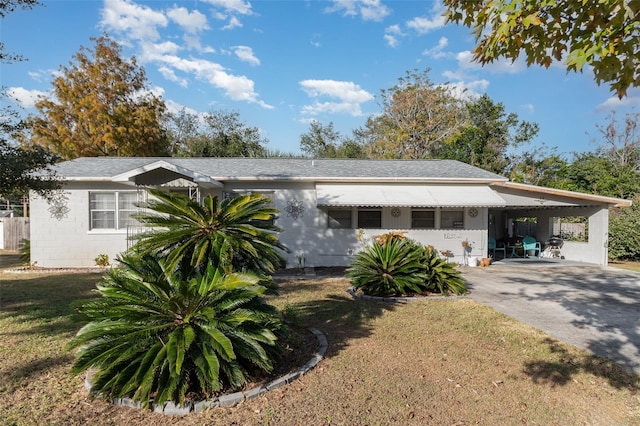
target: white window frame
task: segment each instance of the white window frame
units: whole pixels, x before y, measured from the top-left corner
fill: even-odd
[[[137,191],[89,191],[89,230],[94,231],[102,231],[125,230],[130,226],[138,223],[134,220],[128,221],[130,223],[123,223],[126,221],[125,217],[120,213],[129,212],[137,212],[137,208],[120,208],[121,195],[126,194],[134,194],[137,202],[138,198],[138,194]],[[93,194],[107,194],[113,196],[113,208],[107,208],[97,209],[92,208],[93,198]],[[113,212],[113,221],[114,227],[99,227],[95,226],[94,217],[94,212]]]

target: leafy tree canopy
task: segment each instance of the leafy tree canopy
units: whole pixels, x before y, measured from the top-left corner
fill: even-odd
[[[222,110],[210,112],[201,116],[183,110],[178,113],[169,116],[170,137],[172,142],[173,151],[176,155],[190,157],[264,157],[267,153],[266,147],[268,140],[263,137],[259,128],[247,126],[240,118],[239,112]]]
[[[460,101],[453,96],[447,87],[433,84],[428,76],[429,68],[421,72],[415,71],[407,72],[405,77],[399,79],[399,83],[391,88],[382,90],[379,98],[383,113],[368,119],[364,129],[359,131],[365,142],[367,154],[373,158],[397,158],[418,159],[431,158],[443,145],[458,133],[464,118],[464,111]]]
[[[442,145],[436,156],[442,158],[458,160],[498,174],[504,174],[510,163],[508,155],[508,149],[530,141],[538,134],[538,124],[518,120],[517,114],[513,113],[507,114],[503,103],[496,103],[486,94],[478,98],[468,101],[465,106],[466,112],[466,124],[462,126],[457,134],[447,143]]]
[[[134,57],[129,62],[121,57],[121,48],[107,34],[96,39],[93,51],[82,46],[68,67],[61,67],[61,74],[53,82],[53,97],[40,99],[35,105],[41,115],[30,117],[29,124],[32,131],[30,143],[48,148],[63,158],[68,159],[84,156],[160,156],[168,154],[168,139],[160,121],[165,109],[164,101],[149,92],[144,68],[138,66]]]
[[[640,86],[640,0],[601,0],[597,1],[575,0],[545,0],[541,1],[521,0],[443,0],[447,10],[448,20],[472,28],[478,42],[473,52],[475,61],[483,64],[490,63],[502,57],[515,61],[523,53],[528,65],[537,64],[548,68],[554,60],[559,61],[564,59],[567,71],[582,71],[586,63],[592,68],[598,85],[604,82],[621,98],[626,95],[628,88]]]
[[[24,129],[24,122],[17,111],[9,106],[3,106],[0,112],[0,169],[0,197],[9,199],[20,197],[27,194],[29,190],[33,190],[45,197],[50,197],[55,189],[59,188],[59,183],[55,180],[55,176],[48,170],[48,166],[56,161],[56,157],[43,148],[37,147],[33,149],[24,149],[16,144],[15,140],[16,134]],[[2,0],[0,4],[0,18],[4,19],[8,13],[12,12],[19,8],[28,9],[40,4],[35,0]],[[0,40],[0,63],[9,63],[24,59],[19,55],[5,53],[4,44]],[[0,95],[2,101],[7,97],[3,89]]]
[[[335,131],[331,121],[327,126],[315,120],[310,122],[309,131],[301,135],[300,140],[300,149],[307,157],[322,158],[363,158],[365,153],[361,144],[354,139],[343,138],[339,132]]]

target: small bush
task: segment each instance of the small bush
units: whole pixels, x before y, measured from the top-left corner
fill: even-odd
[[[110,265],[109,258],[110,257],[106,254],[100,254],[94,259],[96,264],[96,265],[102,267],[106,267]]]
[[[375,242],[364,248],[351,263],[346,275],[351,281],[353,287],[360,290],[365,294],[377,296],[396,296],[420,294],[428,292],[438,292],[444,295],[455,294],[463,294],[467,291],[465,283],[456,267],[437,256],[437,251],[431,246],[426,247],[401,235],[395,233],[375,238]]]
[[[422,249],[411,240],[402,238],[386,238],[382,243],[374,242],[363,249],[352,262],[351,267],[347,269],[346,276],[351,279],[352,285],[366,294],[379,296],[400,295],[415,293],[420,293],[426,290],[426,283],[422,261],[423,253]]]

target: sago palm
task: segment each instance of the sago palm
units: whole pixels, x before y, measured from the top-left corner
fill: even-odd
[[[102,297],[84,304],[80,310],[90,322],[80,330],[70,344],[71,348],[78,348],[77,359],[71,371],[77,374],[88,369],[96,369],[92,382],[92,394],[109,398],[130,397],[147,406],[152,397],[156,405],[166,401],[183,402],[186,394],[193,391],[207,397],[222,389],[240,387],[245,383],[249,372],[272,370],[276,349],[277,332],[283,328],[274,308],[263,301],[264,287],[257,284],[257,278],[248,275],[232,274],[223,276],[220,270],[211,266],[201,273],[184,275],[180,269],[168,269],[163,260],[158,260],[154,255],[140,256],[129,255],[119,260],[122,266],[109,272],[98,288]]]
[[[424,256],[425,274],[427,278],[429,289],[440,293],[444,295],[448,295],[452,293],[456,295],[462,295],[467,293],[466,283],[462,277],[460,272],[454,264],[449,263],[445,260],[438,257],[436,250],[431,246],[424,247]]]
[[[422,262],[423,253],[420,246],[411,240],[398,238],[387,238],[381,243],[375,242],[366,247],[356,256],[346,274],[355,288],[360,289],[366,294],[380,296],[400,295],[423,292],[426,288],[426,279]]]
[[[166,257],[168,269],[173,269],[179,266],[201,269],[210,263],[222,268],[227,272],[243,270],[267,274],[272,273],[282,260],[282,251],[288,250],[280,242],[276,234],[282,230],[268,222],[279,211],[268,206],[269,201],[260,194],[243,195],[221,201],[208,194],[201,204],[185,196],[152,189],[150,193],[154,198],[144,206],[152,212],[140,214],[135,218],[153,230],[137,236],[138,241],[133,249],[143,254],[155,252]]]

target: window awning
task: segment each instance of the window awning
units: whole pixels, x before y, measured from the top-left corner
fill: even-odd
[[[484,185],[436,185],[350,184],[316,184],[317,206],[367,207],[378,207],[391,206],[406,207],[410,206],[417,207],[500,207],[507,205],[505,200],[489,187]]]

